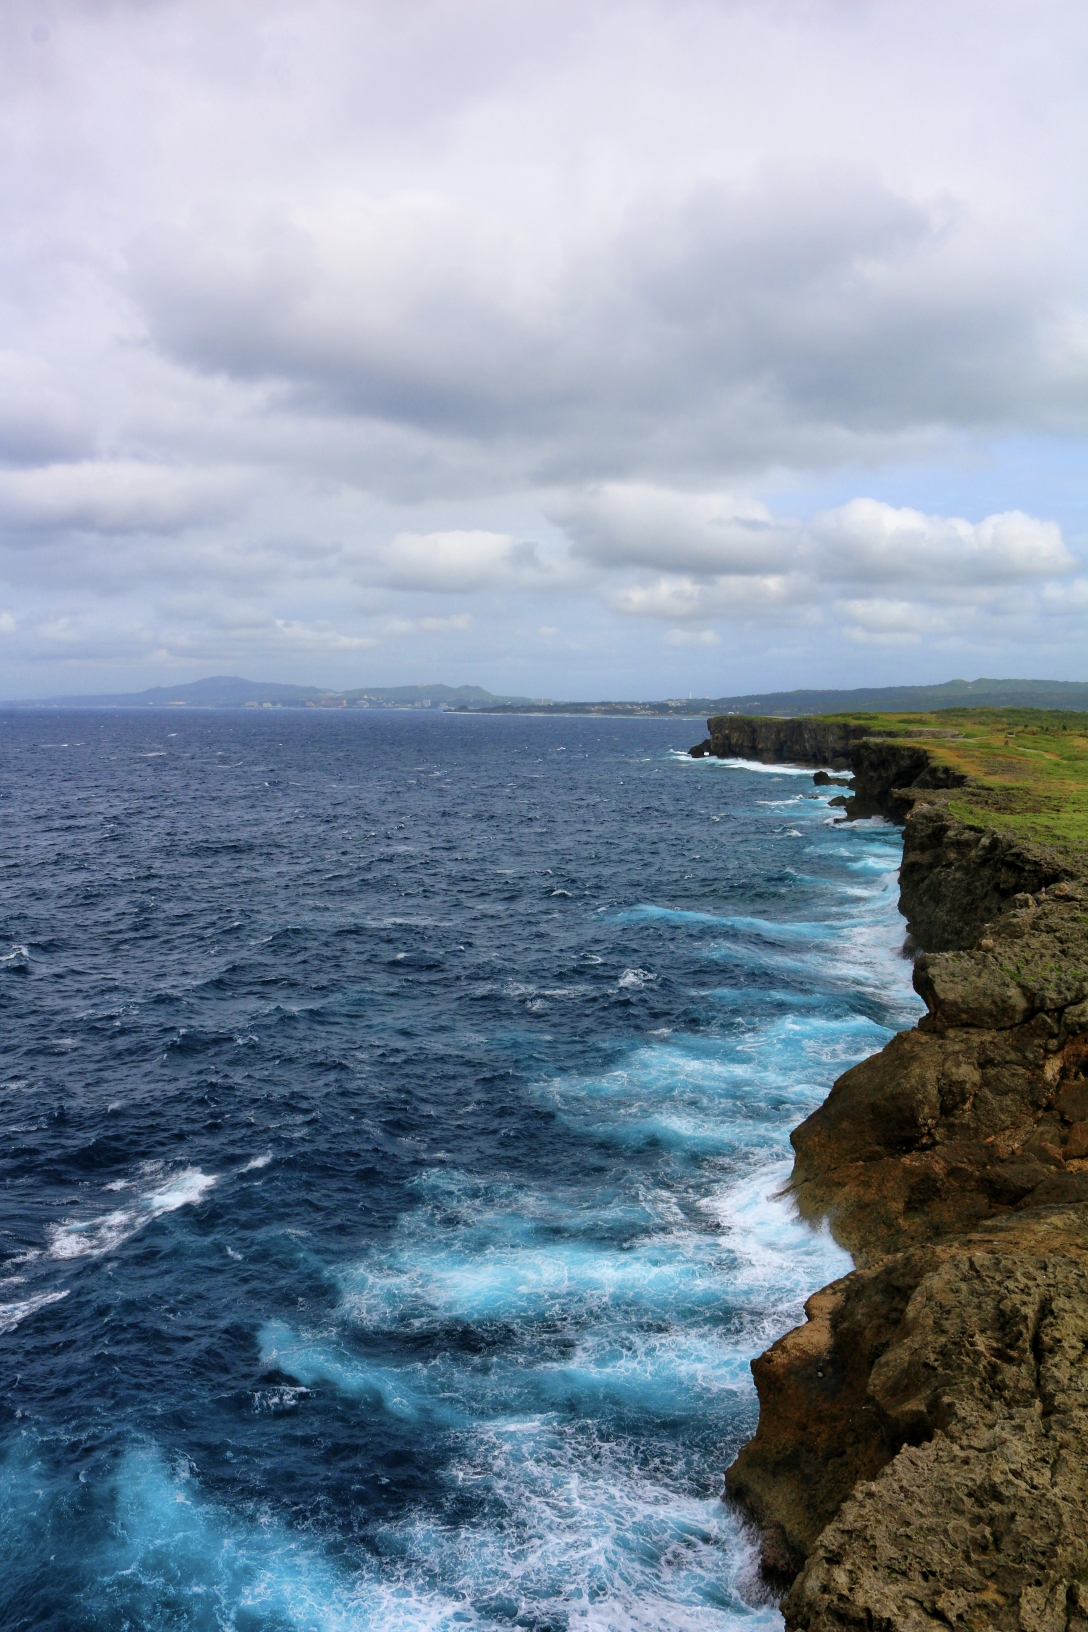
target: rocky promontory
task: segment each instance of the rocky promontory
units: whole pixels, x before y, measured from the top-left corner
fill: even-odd
[[[900,905],[917,948],[913,980],[929,1011],[918,1025],[839,1078],[824,1104],[794,1131],[793,1193],[803,1216],[829,1225],[858,1268],[808,1300],[805,1321],[752,1364],[761,1406],[758,1430],[727,1473],[727,1490],[760,1525],[764,1568],[783,1585],[786,1626],[812,1632],[847,1629],[997,1628],[1014,1632],[1088,1632],[1088,884],[1077,852],[955,815],[948,801],[969,779],[918,743],[812,731],[825,722],[745,721],[708,722],[716,754],[850,767],[857,814],[874,806],[905,822]]]

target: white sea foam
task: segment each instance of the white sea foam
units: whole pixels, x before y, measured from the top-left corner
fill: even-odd
[[[6,1333],[14,1329],[29,1316],[42,1308],[60,1301],[69,1296],[68,1289],[41,1293],[20,1302],[0,1304],[0,1334]]]
[[[721,769],[746,771],[763,774],[807,777],[811,780],[817,767],[796,765],[787,763],[765,763],[736,758],[719,758],[711,756],[696,759],[681,751],[672,751],[677,760],[707,767],[711,766]],[[826,766],[829,775],[844,774]]]
[[[155,1188],[140,1196],[133,1207],[114,1210],[85,1220],[67,1220],[50,1228],[47,1233],[49,1254],[58,1260],[102,1256],[115,1250],[156,1218],[186,1206],[198,1204],[217,1181],[217,1175],[207,1175],[196,1168],[187,1168],[161,1180]]]
[[[238,1170],[240,1175],[265,1168],[273,1161],[272,1152],[267,1152],[250,1160]]]
[[[752,1575],[752,1552],[729,1510],[716,1498],[678,1497],[653,1476],[625,1468],[602,1446],[593,1464],[570,1435],[533,1420],[503,1425],[484,1434],[453,1472],[463,1486],[489,1480],[516,1517],[453,1525],[425,1516],[388,1525],[378,1534],[378,1558],[357,1552],[331,1558],[318,1542],[267,1517],[235,1515],[206,1495],[188,1461],[171,1469],[151,1450],[133,1451],[118,1471],[114,1493],[117,1515],[98,1561],[101,1594],[116,1618],[143,1625],[146,1608],[160,1605],[164,1571],[186,1601],[214,1606],[216,1621],[240,1619],[312,1632],[455,1632],[515,1625],[563,1625],[575,1632],[723,1632],[734,1627],[763,1632],[782,1624],[772,1605],[744,1601],[745,1577]],[[35,1493],[28,1473],[20,1505],[31,1506]]]
[[[341,1314],[348,1324],[304,1334],[279,1321],[261,1331],[261,1362],[308,1388],[333,1388],[363,1409],[457,1433],[458,1458],[446,1474],[462,1489],[493,1493],[489,1520],[455,1530],[421,1514],[390,1524],[384,1558],[412,1560],[408,1573],[392,1576],[417,1625],[446,1628],[546,1622],[596,1632],[723,1632],[740,1624],[769,1628],[781,1624],[771,1605],[752,1602],[753,1560],[748,1542],[716,1495],[691,1495],[659,1454],[643,1465],[635,1442],[598,1426],[632,1410],[704,1423],[730,1399],[752,1399],[748,1360],[798,1314],[811,1287],[841,1272],[845,1257],[827,1237],[806,1230],[776,1193],[789,1167],[778,1160],[743,1184],[717,1185],[705,1201],[706,1230],[688,1225],[676,1198],[664,1191],[589,1213],[570,1211],[570,1199],[513,1187],[491,1198],[469,1178],[447,1173],[427,1180],[448,1221],[436,1240],[435,1215],[428,1203],[404,1219],[392,1251],[346,1278]],[[529,1333],[543,1320],[551,1330],[566,1323],[571,1339],[558,1356],[501,1353],[482,1370],[442,1352],[429,1364],[390,1366],[352,1352],[351,1329],[407,1329],[436,1320],[498,1321]],[[611,1246],[600,1238],[613,1211],[651,1226],[642,1238]],[[355,1582],[361,1627],[370,1627],[368,1592],[391,1586],[388,1561],[384,1581]]]
[[[657,978],[655,973],[639,968],[626,968],[618,979],[618,989],[623,990],[641,990],[649,983],[655,982]]]

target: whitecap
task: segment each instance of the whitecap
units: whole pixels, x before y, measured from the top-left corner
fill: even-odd
[[[750,1593],[755,1554],[740,1521],[716,1496],[676,1495],[655,1474],[621,1464],[614,1452],[587,1459],[577,1438],[556,1424],[531,1418],[498,1424],[470,1444],[450,1472],[468,1488],[490,1479],[502,1502],[472,1525],[446,1521],[430,1510],[389,1520],[378,1528],[375,1555],[335,1558],[304,1531],[289,1528],[267,1511],[247,1515],[209,1497],[188,1461],[171,1469],[155,1451],[132,1451],[117,1471],[114,1494],[118,1518],[103,1546],[99,1574],[113,1618],[144,1625],[143,1606],[161,1602],[164,1572],[182,1601],[211,1606],[226,1625],[252,1621],[324,1632],[458,1632],[524,1625],[567,1627],[570,1632],[720,1632],[743,1624],[747,1632],[769,1632],[782,1624],[775,1605]],[[289,1410],[306,1395],[277,1397],[269,1390],[254,1409]],[[28,1469],[19,1494],[21,1506],[40,1500]]]
[[[207,1175],[196,1168],[186,1168],[167,1179],[160,1187],[141,1196],[134,1207],[115,1210],[88,1220],[67,1220],[48,1229],[47,1233],[49,1254],[58,1260],[102,1256],[115,1250],[156,1218],[185,1206],[198,1204],[217,1181],[217,1175]]]
[[[0,1304],[0,1335],[13,1330],[24,1320],[39,1309],[60,1301],[68,1296],[70,1292],[66,1289],[60,1291],[41,1293],[23,1301],[9,1304]]]
[[[263,1154],[252,1159],[243,1166],[238,1169],[239,1175],[265,1168],[273,1161],[271,1150]]]
[[[691,759],[691,763],[696,764],[713,765],[724,769],[748,771],[762,774],[813,777],[816,767],[798,765],[790,763],[766,763],[737,758],[719,758],[712,756],[707,756],[701,759]],[[843,774],[827,766],[828,774],[839,775]],[[690,757],[682,754],[677,754],[679,760]]]
[[[623,971],[618,981],[618,989],[623,990],[641,990],[649,983],[656,981],[657,977],[655,973],[639,968],[628,968]]]

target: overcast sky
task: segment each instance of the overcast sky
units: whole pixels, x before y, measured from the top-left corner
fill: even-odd
[[[798,685],[918,682],[984,674],[1088,678],[1088,95],[1088,7],[1080,0],[344,0],[4,0],[0,20],[0,696],[115,690],[221,672],[339,686],[442,680],[548,697],[711,695]]]

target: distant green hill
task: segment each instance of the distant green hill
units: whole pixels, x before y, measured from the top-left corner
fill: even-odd
[[[1088,683],[984,678],[973,681],[953,680],[940,685],[785,691],[724,697],[695,697],[637,702],[619,701],[489,704],[486,711],[629,716],[705,716],[727,714],[782,716],[817,715],[872,710],[881,712],[930,711],[955,707],[1025,707],[1066,710],[1088,710]]]
[[[874,709],[882,712],[929,711],[952,707],[1022,707],[1082,710],[1088,709],[1088,683],[1034,680],[981,678],[973,681],[955,680],[936,685],[832,690],[801,690],[727,699],[728,709],[749,713],[788,714],[828,713]]]

